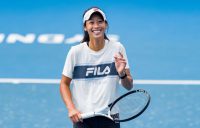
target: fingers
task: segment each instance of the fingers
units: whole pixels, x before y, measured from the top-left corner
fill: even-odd
[[[120,51],[119,54],[122,59],[123,57],[123,55]]]
[[[80,113],[79,112],[78,117],[80,122],[83,122],[83,120]]]
[[[127,61],[123,58],[122,58],[114,57],[116,61]]]
[[[75,123],[79,122],[79,120],[77,116],[73,116],[71,117],[70,117],[73,122]]]
[[[83,122],[82,118],[80,117],[82,116],[76,115],[73,116],[69,118],[75,123],[79,122]]]
[[[124,58],[120,58],[116,56],[114,56],[116,62],[119,62],[126,63],[126,60]]]
[[[116,58],[124,58],[122,53],[120,52],[119,52],[115,54],[114,57],[114,58],[118,59]]]
[[[123,54],[120,52],[118,52],[118,53],[114,55],[115,62],[118,63],[122,63],[126,64],[126,61],[124,57],[123,59]]]
[[[70,118],[72,122],[77,123],[78,122],[82,122],[84,120],[82,120],[80,112],[75,110],[75,111],[70,112],[69,114],[69,118]]]
[[[114,57],[115,61],[114,59],[115,63],[115,66],[118,73],[121,74],[124,70],[126,66],[127,63],[121,52],[120,52],[114,55]]]

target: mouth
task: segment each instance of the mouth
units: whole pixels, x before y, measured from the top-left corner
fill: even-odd
[[[101,30],[92,30],[92,32],[96,35],[100,34],[101,32]]]

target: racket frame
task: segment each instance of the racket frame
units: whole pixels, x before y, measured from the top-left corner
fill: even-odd
[[[140,115],[146,110],[149,105],[151,98],[151,97],[147,91],[143,89],[136,89],[138,90],[133,90],[123,95],[118,98],[112,103],[108,112],[110,114],[111,111],[114,105],[123,98],[127,96],[128,95],[132,94],[133,93],[141,92],[146,94],[148,98],[148,100],[146,104],[142,110],[138,113],[137,114],[130,117],[129,118],[120,120],[119,118],[119,120],[115,119],[112,119],[116,122],[125,122],[133,119],[139,116]]]
[[[92,117],[99,116],[103,116],[108,118],[114,121],[115,122],[125,122],[133,119],[137,117],[143,113],[147,108],[149,105],[151,97],[150,96],[147,92],[148,91],[146,91],[142,89],[136,89],[138,90],[133,90],[127,93],[122,95],[119,97],[112,103],[108,106],[109,110],[108,108],[108,113],[107,115],[99,112],[102,112],[100,111],[85,113],[81,114],[82,119],[86,119]],[[112,115],[110,114],[112,109],[115,104],[123,98],[133,93],[138,93],[136,92],[141,92],[146,94],[148,98],[148,100],[146,104],[142,110],[138,113],[137,114],[130,117],[129,118],[120,120],[121,119],[114,119],[110,116]]]

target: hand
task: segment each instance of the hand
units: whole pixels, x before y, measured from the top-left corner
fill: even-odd
[[[75,109],[68,110],[68,115],[71,120],[75,123],[80,122],[78,121],[82,122],[81,114],[80,113],[77,109],[73,108]]]
[[[126,61],[123,57],[122,53],[120,51],[117,55],[116,53],[114,57],[115,59],[115,66],[117,71],[120,76],[122,76],[124,73],[126,65]]]

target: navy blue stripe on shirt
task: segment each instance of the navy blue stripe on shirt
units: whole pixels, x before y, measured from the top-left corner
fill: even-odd
[[[113,61],[112,63],[102,64],[96,65],[92,65],[76,66],[74,67],[73,78],[74,79],[78,79],[93,78],[104,77],[110,75],[118,75],[118,74],[115,67],[115,63]]]

